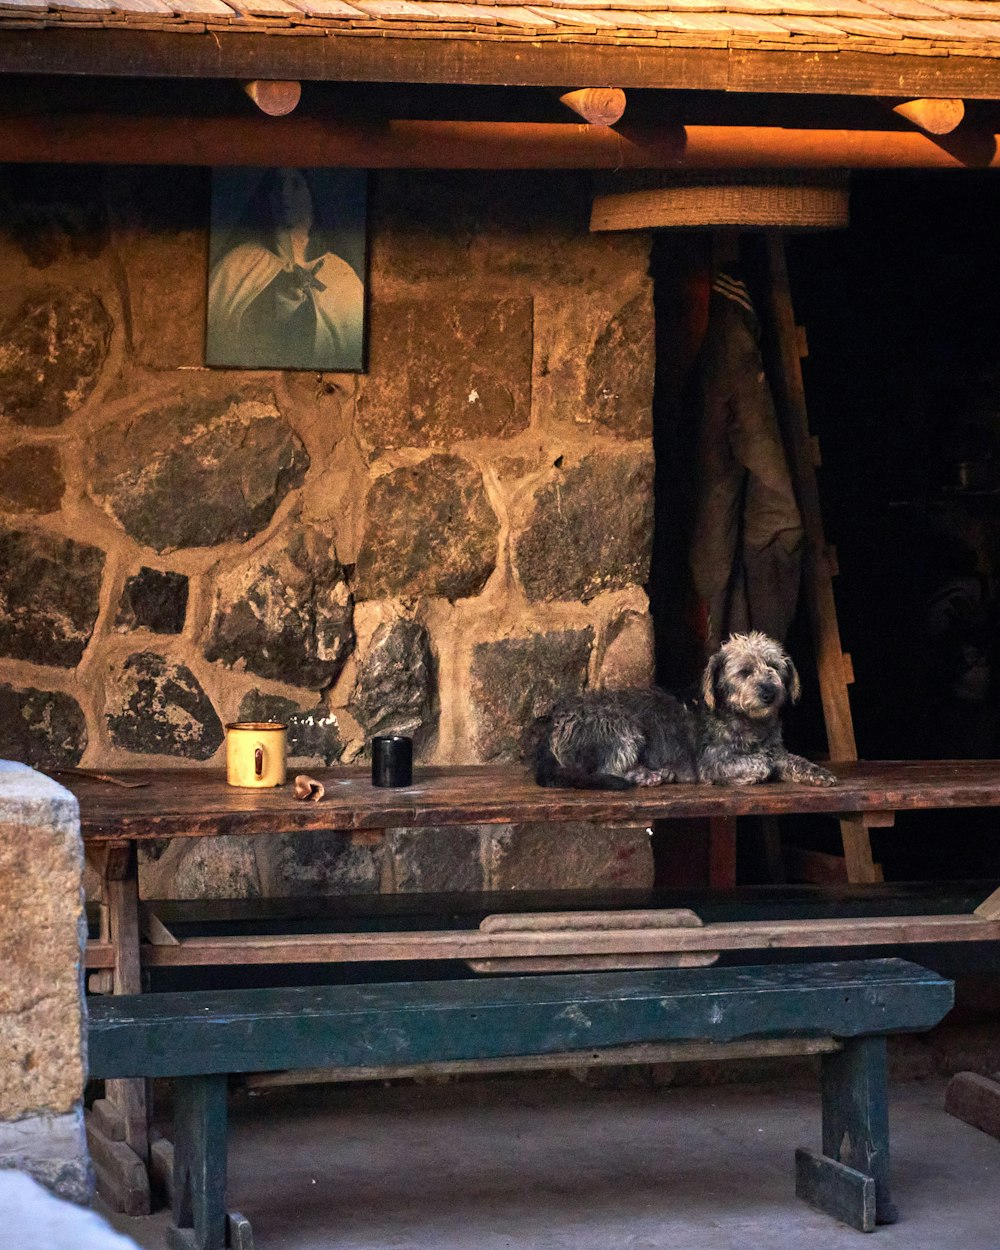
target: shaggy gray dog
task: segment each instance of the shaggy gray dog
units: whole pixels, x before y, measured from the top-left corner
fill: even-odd
[[[760,632],[734,635],[710,658],[702,678],[701,700],[690,708],[662,690],[650,689],[593,692],[562,701],[539,724],[535,771],[539,785],[605,789],[622,789],[673,782],[749,785],[778,779],[828,787],[838,781],[832,773],[784,749],[779,718],[783,707],[799,698],[800,682],[795,666],[779,644]]]

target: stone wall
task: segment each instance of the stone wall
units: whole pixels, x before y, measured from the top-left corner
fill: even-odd
[[[83,855],[76,798],[55,782],[20,764],[0,760],[0,961],[5,972],[0,980],[0,1166],[28,1172],[66,1198],[86,1202],[92,1185],[83,1129],[84,1041],[82,996],[83,898],[81,887]]]
[[[515,760],[527,725],[560,691],[649,679],[652,642],[645,589],[652,530],[651,411],[653,328],[647,235],[589,235],[590,184],[585,174],[377,174],[370,185],[369,371],[364,375],[209,370],[203,366],[208,188],[206,171],[8,168],[0,185],[0,754],[43,767],[220,766],[227,720],[285,718],[296,768],[357,761],[373,732],[412,732],[423,762]],[[544,829],[396,830],[383,848],[353,847],[335,835],[206,846],[176,844],[143,860],[146,894],[229,894],[649,883],[652,865],[646,831],[580,830],[556,851]]]

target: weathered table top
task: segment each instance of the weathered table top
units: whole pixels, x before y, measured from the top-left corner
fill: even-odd
[[[367,768],[309,770],[327,789],[321,802],[295,800],[291,785],[267,790],[229,788],[220,769],[129,770],[108,774],[122,780],[147,782],[142,788],[124,788],[82,773],[57,773],[55,778],[79,797],[83,835],[89,843],[185,836],[255,835],[306,830],[375,830],[392,827],[543,821],[555,823],[582,820],[642,825],[663,818],[861,812],[1000,806],[1000,760],[952,761],[858,762],[832,765],[841,783],[829,789],[785,782],[747,787],[672,785],[619,792],[539,788],[525,769],[515,766],[417,767],[412,788],[374,789]]]

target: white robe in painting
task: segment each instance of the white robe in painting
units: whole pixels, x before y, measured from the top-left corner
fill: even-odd
[[[308,257],[302,265],[294,262],[289,245],[279,242],[272,248],[250,242],[237,245],[220,258],[209,277],[207,360],[209,364],[264,368],[300,368],[330,371],[362,369],[364,288],[352,266],[331,251]]]

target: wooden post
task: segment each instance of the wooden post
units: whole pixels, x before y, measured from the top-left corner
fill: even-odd
[[[167,1230],[167,1243],[171,1250],[226,1250],[227,1122],[227,1079],[224,1073],[180,1079],[175,1082],[173,1202],[173,1227]]]
[[[625,112],[626,104],[625,92],[617,88],[586,88],[569,92],[560,96],[561,103],[576,113],[589,123],[597,125],[610,126],[619,121]]]
[[[770,310],[780,357],[779,390],[786,442],[806,539],[804,574],[806,596],[812,624],[822,705],[831,759],[835,761],[857,760],[857,751],[847,687],[851,671],[841,646],[832,581],[833,574],[824,532],[815,467],[815,448],[810,435],[801,366],[804,343],[794,317],[783,238],[779,231],[768,231],[767,239]],[[873,860],[867,824],[862,816],[841,819],[841,831],[849,880],[856,883],[880,882],[883,874]]]
[[[876,1198],[876,1221],[881,1224],[894,1223],[898,1216],[890,1199],[889,1176],[889,1136],[886,1039],[882,1035],[845,1039],[843,1051],[825,1055],[822,1060],[823,1101],[822,1120],[822,1146],[824,1155],[874,1178]]]
[[[105,886],[111,942],[114,948],[113,994],[141,993],[141,973],[136,848],[130,843],[109,848],[106,870]],[[133,1078],[106,1081],[106,1098],[121,1118],[125,1143],[138,1158],[144,1169],[148,1161],[148,1134],[145,1080]],[[144,1196],[136,1193],[134,1184],[129,1184],[129,1215],[149,1214],[150,1202],[147,1180]]]

